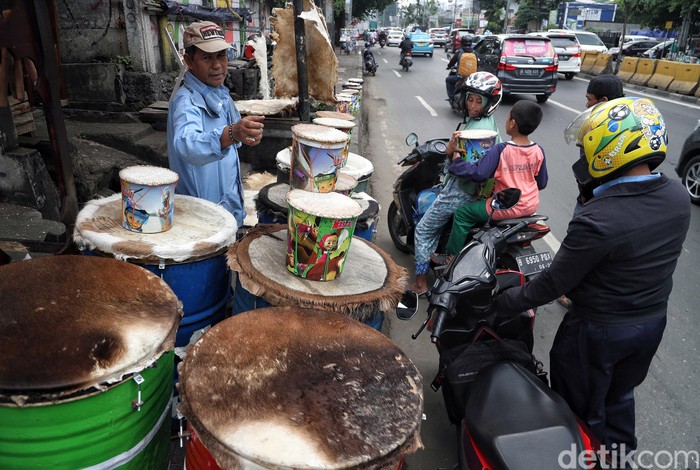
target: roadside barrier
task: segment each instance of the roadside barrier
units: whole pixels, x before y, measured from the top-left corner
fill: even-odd
[[[668,91],[671,92],[691,95],[696,88],[700,89],[698,85],[700,81],[700,64],[692,64],[678,63],[676,67],[675,77],[668,87]]]
[[[591,74],[596,61],[597,57],[600,53],[591,51],[589,52],[585,52],[582,59],[581,72]]]
[[[656,66],[657,60],[643,58],[638,60],[635,74],[629,79],[629,82],[636,85],[645,86],[652,76],[655,70]]]
[[[624,57],[622,64],[619,71],[618,70],[617,76],[624,82],[629,82],[631,77],[635,74],[639,60],[639,58],[633,57]]]
[[[666,90],[675,77],[677,67],[679,64],[675,62],[663,60],[659,60],[653,74],[645,86],[656,88],[660,90]]]
[[[609,73],[612,71],[610,66],[612,59],[612,55],[608,54],[599,54],[596,58],[595,64],[592,68],[591,73],[594,75],[600,75],[604,73]]]

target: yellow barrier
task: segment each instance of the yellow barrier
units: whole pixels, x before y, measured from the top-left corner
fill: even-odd
[[[700,64],[692,64],[678,63],[676,67],[676,72],[673,80],[668,87],[668,91],[676,93],[680,93],[688,95],[692,94],[700,81]]]
[[[635,73],[639,59],[635,57],[624,57],[624,59],[619,71],[618,70],[617,76],[624,82],[628,82]]]
[[[591,51],[583,53],[582,63],[581,68],[581,72],[590,74],[596,61],[597,57],[600,54],[597,52]]]
[[[612,59],[612,55],[603,53],[605,54],[599,54],[596,59],[594,66],[592,68],[591,73],[594,75],[600,75],[604,73],[610,73],[611,71],[610,65]]]
[[[643,58],[638,60],[635,74],[629,79],[629,82],[636,85],[645,86],[652,76],[655,70],[656,66],[657,60]]]
[[[675,77],[676,69],[679,64],[675,62],[663,60],[659,60],[654,73],[645,86],[656,88],[662,90],[666,90]]]

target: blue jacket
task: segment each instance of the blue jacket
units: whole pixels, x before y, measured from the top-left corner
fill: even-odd
[[[168,158],[170,168],[180,176],[175,193],[199,197],[220,205],[233,214],[240,228],[245,216],[239,158],[237,150],[239,143],[222,150],[219,138],[227,126],[240,120],[241,116],[224,86],[218,89],[207,87],[189,72],[191,80],[195,80],[210,93],[209,99],[218,98],[221,110],[217,116],[200,92],[183,85],[173,98],[169,107],[167,130],[168,142]]]

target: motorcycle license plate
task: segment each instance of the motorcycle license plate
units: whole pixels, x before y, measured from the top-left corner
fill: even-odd
[[[521,256],[517,257],[516,260],[519,270],[526,276],[538,273],[551,265],[552,259],[550,252],[546,251]]]

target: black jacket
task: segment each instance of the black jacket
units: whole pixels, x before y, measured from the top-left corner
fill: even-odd
[[[572,301],[572,314],[595,322],[613,325],[631,325],[662,317],[666,314],[667,304],[672,288],[672,277],[689,227],[690,215],[690,203],[688,194],[680,184],[663,176],[649,181],[620,183],[609,188],[586,203],[579,214],[570,221],[566,236],[550,267],[522,287],[509,289],[496,299],[496,308],[506,314],[545,304],[565,293]]]
[[[401,52],[404,52],[409,51],[413,49],[414,45],[413,41],[408,38],[404,38],[399,45]]]

